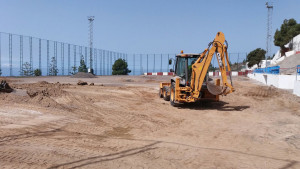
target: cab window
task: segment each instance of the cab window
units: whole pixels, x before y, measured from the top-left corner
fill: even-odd
[[[178,57],[177,60],[176,70],[175,71],[176,75],[179,75],[177,76],[183,77],[185,75],[185,71],[186,59],[184,58]]]

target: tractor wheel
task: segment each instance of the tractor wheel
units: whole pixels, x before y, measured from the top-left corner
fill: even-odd
[[[178,106],[178,103],[175,103],[175,82],[173,82],[171,83],[170,92],[170,104],[175,107]]]
[[[169,101],[170,99],[170,94],[169,96],[170,90],[169,92],[170,88],[166,86],[163,88],[163,97],[165,101]]]
[[[159,89],[159,97],[162,98],[163,98],[163,94],[162,89]]]

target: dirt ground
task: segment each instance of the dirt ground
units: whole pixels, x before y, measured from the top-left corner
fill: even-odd
[[[275,169],[300,168],[300,98],[293,95],[289,92],[271,87],[264,86],[246,78],[234,78],[235,93],[222,97],[220,102],[202,102],[195,104],[188,104],[173,108],[169,103],[158,97],[158,82],[168,80],[169,77],[139,76],[103,76],[89,79],[80,79],[89,83],[94,82],[95,86],[79,86],[75,84],[79,79],[67,77],[7,78],[9,84],[17,90],[13,93],[0,95],[0,168],[210,168],[226,169],[257,168]]]

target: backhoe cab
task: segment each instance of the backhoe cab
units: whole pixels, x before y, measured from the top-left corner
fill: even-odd
[[[199,54],[184,54],[182,51],[181,54],[176,55],[175,72],[174,78],[173,76],[170,82],[160,83],[159,96],[165,100],[170,100],[171,105],[175,106],[179,103],[183,103],[194,102],[198,100],[202,100],[207,99],[217,101],[219,101],[219,95],[226,95],[234,91],[234,89],[232,86],[232,81],[228,84],[226,73],[228,70],[231,81],[231,71],[228,58],[227,49],[227,45],[225,45],[225,38],[223,32],[218,32],[214,41],[209,44],[209,47]],[[209,66],[214,55],[216,55],[222,77],[222,85],[220,79],[215,79],[215,82],[207,76]]]

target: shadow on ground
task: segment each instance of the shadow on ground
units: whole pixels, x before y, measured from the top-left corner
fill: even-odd
[[[211,109],[221,111],[242,111],[246,109],[250,108],[250,106],[243,105],[239,106],[234,106],[228,105],[229,103],[221,101],[217,102],[207,101],[198,101],[200,102],[190,103],[186,103],[177,105],[178,108],[181,109],[186,109],[203,110],[209,110]]]

